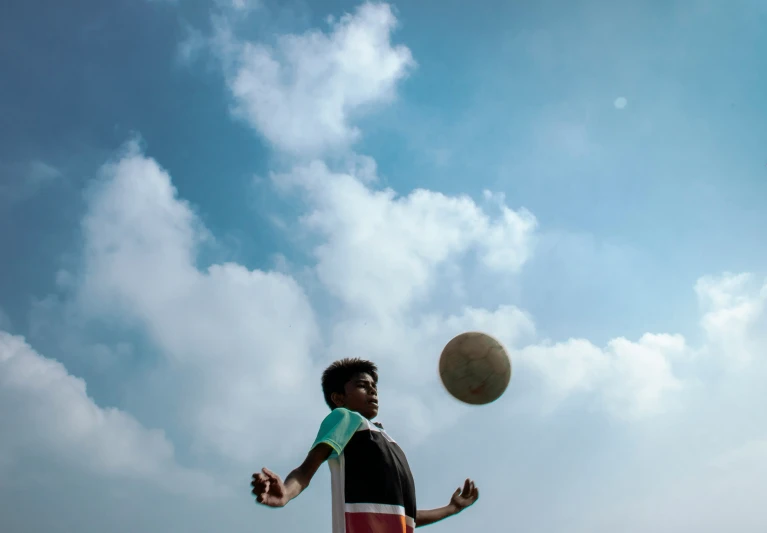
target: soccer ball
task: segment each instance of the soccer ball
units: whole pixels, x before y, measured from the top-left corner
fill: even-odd
[[[465,332],[451,339],[442,351],[439,363],[439,372],[442,383],[451,395],[462,402],[473,405],[481,405],[490,403],[498,399],[505,391],[510,381],[512,371],[510,358],[501,343],[491,336],[480,332]]]

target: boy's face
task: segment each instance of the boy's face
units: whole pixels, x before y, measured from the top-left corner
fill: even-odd
[[[359,373],[346,383],[344,395],[336,400],[336,403],[342,402],[340,406],[359,413],[366,418],[370,420],[374,419],[378,413],[378,407],[377,386],[372,377],[366,373]]]

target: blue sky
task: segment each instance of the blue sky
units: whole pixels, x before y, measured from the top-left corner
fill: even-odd
[[[0,405],[0,430],[15,436],[0,448],[2,530],[183,531],[254,527],[261,531],[307,531],[330,515],[325,470],[307,493],[280,514],[254,509],[247,496],[247,477],[265,464],[285,475],[299,460],[324,413],[317,385],[323,365],[344,354],[368,355],[382,366],[382,417],[407,447],[424,505],[440,505],[465,476],[474,476],[484,497],[472,511],[436,527],[446,532],[508,524],[548,531],[762,531],[757,500],[735,496],[766,490],[767,438],[757,422],[765,404],[765,367],[767,183],[767,4],[760,0],[611,4],[597,1],[469,4],[455,1],[375,4],[241,0],[87,1],[71,6],[12,2],[0,20],[0,251]],[[485,329],[505,341],[516,367],[512,385],[500,402],[472,412],[446,398],[436,379],[436,358],[450,336],[468,329]]]

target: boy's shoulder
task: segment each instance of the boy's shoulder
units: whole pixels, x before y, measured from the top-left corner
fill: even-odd
[[[342,407],[338,407],[330,412],[323,420],[321,424],[321,430],[325,430],[336,427],[344,427],[350,430],[366,429],[374,431],[385,431],[383,425],[378,422],[374,422],[369,420],[359,413]]]
[[[332,458],[341,454],[343,450],[357,432],[370,427],[368,421],[360,413],[343,408],[336,408],[329,413],[321,423],[314,446],[322,442],[330,445],[333,449]]]
[[[324,419],[322,423],[323,426],[331,424],[335,425],[343,423],[359,425],[365,423],[366,419],[359,413],[342,407],[339,407],[332,410]]]

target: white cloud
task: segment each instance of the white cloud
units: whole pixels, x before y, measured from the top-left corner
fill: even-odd
[[[292,278],[276,272],[252,271],[235,263],[212,265],[203,271],[196,268],[198,245],[210,238],[187,203],[179,200],[166,172],[132,145],[119,160],[103,168],[101,179],[89,194],[89,208],[83,224],[85,243],[84,270],[79,291],[79,304],[88,316],[123,321],[144,326],[170,363],[173,373],[164,377],[168,388],[183,396],[182,424],[194,434],[197,448],[216,451],[233,459],[246,460],[264,451],[258,437],[261,427],[286,424],[284,415],[271,409],[276,400],[285,408],[313,404],[308,380],[315,377],[309,351],[318,339],[313,313],[303,291]]]
[[[702,324],[708,343],[706,350],[718,354],[739,367],[749,363],[760,350],[756,344],[765,340],[765,305],[767,301],[767,281],[759,287],[753,283],[753,276],[745,273],[736,275],[726,273],[718,277],[705,276],[697,281],[695,288],[701,308],[704,312]]]
[[[702,312],[700,323],[705,340],[699,347],[690,347],[682,335],[645,334],[636,343],[620,337],[611,340],[603,350],[584,339],[572,339],[565,342],[531,345],[520,350],[519,358],[538,372],[550,389],[554,406],[573,393],[589,391],[597,392],[603,407],[621,417],[644,417],[663,412],[676,403],[672,400],[689,385],[697,384],[696,368],[700,373],[706,367],[729,373],[745,370],[767,346],[766,323],[767,284],[754,284],[752,275],[745,273],[736,275],[706,276],[699,279],[695,286]],[[687,374],[687,381],[679,375],[682,370]],[[698,365],[691,368],[687,365],[691,360]]]
[[[614,103],[614,107],[619,110],[621,110],[625,108],[628,104],[628,100],[624,97],[619,97],[615,99]]]
[[[319,280],[354,313],[370,314],[381,317],[404,311],[434,288],[436,269],[443,264],[461,259],[469,250],[476,250],[482,263],[489,269],[508,274],[516,273],[528,258],[536,220],[527,210],[514,211],[502,203],[497,206],[498,215],[492,218],[468,196],[451,197],[421,188],[402,198],[390,189],[374,189],[353,175],[332,172],[322,163],[316,161],[306,166],[296,167],[290,174],[273,174],[273,182],[283,190],[299,189],[307,203],[307,210],[301,220],[303,226],[321,237],[320,243],[314,250]]]
[[[87,394],[84,381],[70,375],[61,364],[38,354],[20,337],[0,331],[0,405],[6,406],[0,417],[0,432],[4,435],[0,442],[0,464],[11,465],[22,457],[42,459],[54,456],[101,475],[112,475],[140,479],[148,479],[168,489],[193,494],[201,494],[214,488],[212,481],[205,476],[180,467],[175,462],[173,447],[161,430],[147,430],[127,413],[115,408],[99,408]]]
[[[646,334],[636,343],[623,338],[613,338],[603,350],[584,339],[573,339],[555,344],[545,343],[526,347],[518,352],[520,361],[536,371],[548,385],[555,406],[573,393],[584,392],[596,392],[600,399],[600,407],[620,417],[637,418],[664,412],[668,394],[682,389],[682,381],[674,374],[672,361],[687,350],[684,338],[680,336]]]
[[[397,22],[390,6],[386,4],[365,3],[333,24],[329,34],[314,30],[298,35],[282,35],[274,49],[263,44],[239,42],[225,23],[219,19],[217,42],[225,63],[229,87],[237,103],[237,111],[277,149],[304,156],[347,147],[359,137],[360,131],[352,125],[353,118],[375,105],[389,101],[394,97],[396,83],[404,77],[415,64],[409,49],[400,45],[392,45],[390,39]]]
[[[352,166],[362,177],[330,172],[324,164],[316,163],[273,178],[283,189],[300,191],[307,202],[303,225],[318,236],[316,272],[325,289],[340,300],[344,312],[329,323],[332,339],[314,358],[308,355],[321,346],[314,315],[302,288],[289,276],[275,272],[251,271],[238,264],[213,265],[202,272],[197,266],[198,248],[211,239],[188,204],[177,197],[167,173],[132,144],[116,161],[105,166],[99,181],[89,190],[88,213],[84,220],[84,270],[75,284],[80,312],[97,320],[116,320],[145,327],[171,365],[174,375],[160,376],[183,406],[180,417],[195,436],[197,448],[214,451],[237,462],[253,459],[268,450],[258,439],[260,428],[269,427],[274,431],[319,418],[324,410],[316,384],[323,363],[342,354],[360,353],[379,358],[398,378],[392,381],[393,390],[405,390],[413,376],[429,376],[430,389],[397,397],[391,404],[408,428],[419,426],[420,435],[454,421],[453,405],[433,378],[436,358],[445,339],[469,327],[504,328],[501,335],[514,343],[534,329],[529,318],[515,307],[501,306],[495,311],[467,308],[451,318],[436,312],[413,314],[412,305],[436,291],[433,280],[441,266],[476,250],[481,268],[507,276],[519,270],[526,260],[536,221],[528,212],[511,210],[499,198],[489,207],[497,213],[491,216],[467,196],[454,198],[424,190],[399,198],[393,191],[372,189],[376,181],[371,161],[363,157]],[[296,438],[279,451],[287,454],[302,443]],[[271,408],[279,400],[280,410]]]

